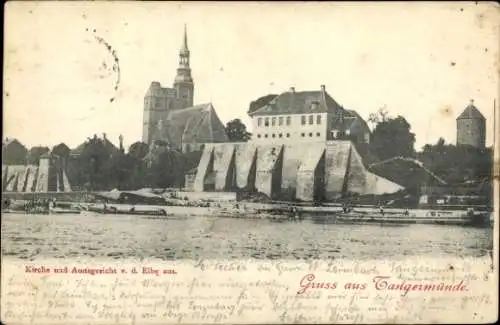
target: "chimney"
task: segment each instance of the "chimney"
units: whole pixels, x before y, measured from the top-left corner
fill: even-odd
[[[106,133],[102,133],[103,139],[108,139],[106,137]]]
[[[295,93],[295,87],[290,87],[290,92]]]
[[[326,89],[325,85],[321,85],[320,88],[321,86],[321,91],[324,92],[326,91]]]
[[[123,141],[124,138],[123,135],[120,134],[119,139],[120,150],[124,151],[122,150],[124,150]]]

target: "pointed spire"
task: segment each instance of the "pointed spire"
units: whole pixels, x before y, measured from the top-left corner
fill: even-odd
[[[185,52],[189,52],[188,46],[187,33],[187,24],[184,24],[184,35],[183,42],[182,46],[181,51]]]

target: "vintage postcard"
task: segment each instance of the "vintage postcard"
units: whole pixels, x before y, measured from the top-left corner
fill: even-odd
[[[5,4],[1,240],[1,322],[7,324],[181,324],[488,323],[498,320],[498,230],[499,176],[500,6],[494,2],[405,3],[309,2],[106,2],[12,1]]]

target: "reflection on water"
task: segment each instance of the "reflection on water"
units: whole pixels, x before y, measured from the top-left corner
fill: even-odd
[[[3,214],[2,219],[2,255],[29,260],[44,258],[86,257],[116,259],[124,258],[193,259],[203,258],[212,259],[331,259],[336,258],[369,259],[401,258],[410,256],[457,257],[483,256],[489,253],[493,246],[493,230],[450,226],[412,225],[404,227],[382,227],[378,225],[352,225],[316,224],[310,221],[274,223],[266,220],[237,219],[210,217],[196,217],[160,218],[120,215],[101,215],[93,214],[71,215],[35,215]]]

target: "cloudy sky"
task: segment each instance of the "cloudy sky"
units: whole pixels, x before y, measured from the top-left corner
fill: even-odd
[[[457,3],[414,4],[316,3],[138,3],[30,3],[8,2],[6,8],[5,42],[4,137],[15,137],[28,146],[45,145],[51,146],[63,142],[74,148],[88,136],[105,133],[116,144],[123,133],[126,147],[141,138],[144,93],[153,80],[170,87],[174,80],[184,25],[187,24],[193,77],[195,81],[195,103],[212,102],[223,122],[237,117],[250,124],[246,112],[250,101],[269,93],[279,93],[293,86],[298,90],[319,90],[324,83],[328,93],[345,107],[356,110],[364,117],[384,106],[394,115],[400,114],[407,118],[417,136],[417,149],[442,137],[448,142],[455,142],[455,118],[472,99],[488,120],[487,144],[493,141],[493,104],[499,93],[499,8],[492,4]],[[113,70],[114,58],[103,42],[111,46],[119,61],[119,75]]]

